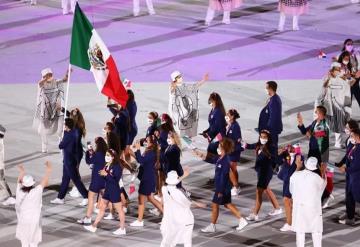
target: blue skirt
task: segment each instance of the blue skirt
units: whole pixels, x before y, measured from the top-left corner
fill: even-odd
[[[143,195],[148,196],[152,194],[150,193],[155,193],[155,188],[156,186],[155,181],[141,181],[139,187],[138,193]]]
[[[240,158],[241,152],[239,151],[236,151],[232,152],[230,155],[229,153],[229,158],[231,162],[240,162]]]
[[[110,201],[112,203],[117,203],[121,202],[121,198],[120,193],[121,195],[121,191],[120,187],[116,188],[106,187],[105,190],[103,197],[103,199]]]
[[[257,172],[258,179],[257,186],[259,188],[266,189],[268,186],[272,178],[273,174],[273,173],[272,169],[259,169]]]
[[[219,205],[225,205],[231,203],[231,193],[226,193],[224,194],[220,197],[218,197],[218,193],[215,192],[213,198],[212,202]]]
[[[105,183],[103,182],[95,181],[91,181],[91,183],[89,187],[89,189],[91,192],[98,193],[105,188]]]

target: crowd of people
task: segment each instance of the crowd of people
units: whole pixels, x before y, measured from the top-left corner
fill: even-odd
[[[175,246],[178,242],[191,247],[194,218],[189,206],[206,207],[194,199],[181,181],[191,174],[188,168],[182,167],[181,156],[185,144],[195,156],[209,163],[215,164],[214,177],[211,182],[214,190],[211,207],[211,223],[200,231],[204,233],[215,233],[220,206],[224,205],[236,218],[238,231],[242,230],[252,221],[261,221],[259,214],[265,192],[274,208],[268,215],[272,217],[285,213],[285,222],[280,232],[296,231],[297,246],[304,246],[305,233],[312,233],[314,246],[321,246],[323,229],[322,210],[327,208],[334,198],[332,192],[334,187],[333,178],[335,169],[346,174],[346,212],[339,217],[339,223],[351,225],[355,224],[356,202],[360,202],[360,129],[357,122],[351,118],[352,95],[360,103],[360,52],[354,48],[352,39],[347,39],[339,56],[334,57],[328,73],[325,77],[319,97],[315,101],[313,122],[305,126],[301,113],[297,114],[298,130],[309,139],[308,154],[304,155],[298,143],[279,148],[279,136],[283,130],[281,97],[277,94],[278,86],[275,81],[265,82],[265,88],[269,98],[260,113],[257,129],[259,139],[254,143],[248,143],[243,139],[239,122],[240,114],[236,109],[225,109],[221,96],[215,92],[209,94],[208,103],[211,108],[208,119],[209,127],[200,133],[209,145],[204,151],[191,142],[198,132],[199,111],[198,107],[199,89],[209,78],[208,73],[196,84],[184,84],[181,72],[177,71],[171,74],[171,83],[169,89],[169,112],[160,114],[155,111],[149,112],[147,116],[148,129],[144,135],[139,135],[136,121],[137,107],[134,93],[131,88],[127,88],[128,100],[124,107],[109,98],[107,108],[113,117],[104,121],[103,136],[96,137],[93,145],[90,141],[84,145],[87,134],[84,116],[80,109],[64,110],[64,85],[70,70],[62,80],[55,80],[50,68],[41,71],[42,77],[38,84],[39,90],[34,120],[34,126],[41,138],[42,153],[48,153],[47,140],[50,135],[57,135],[63,156],[63,171],[60,189],[56,198],[51,200],[51,204],[63,204],[71,181],[83,199],[80,205],[88,208],[77,222],[90,232],[95,232],[102,219],[119,219],[119,224],[113,235],[126,235],[126,215],[130,198],[124,184],[124,174],[132,174],[132,183],[135,177],[140,181],[138,189],[137,219],[128,226],[133,227],[146,227],[144,215],[147,200],[155,207],[150,212],[158,216],[162,215],[161,230],[163,238],[161,246]],[[15,200],[5,180],[4,151],[3,139],[7,130],[0,125],[0,200],[5,200],[4,204],[15,203],[18,220],[17,237],[24,246],[36,246],[41,240],[41,193],[48,183],[52,164],[46,162],[46,174],[38,187],[31,175],[25,175],[24,166],[19,166],[20,172]],[[254,208],[246,218],[232,201],[232,197],[238,196],[241,191],[237,168],[243,150],[254,150],[257,177]],[[335,148],[346,149],[345,157],[334,166],[329,163],[330,132],[335,134]],[[269,184],[275,175],[283,182],[283,209]],[[88,188],[82,183],[79,168],[83,157],[91,169],[91,182]],[[96,212],[96,219],[91,218]]]
[[[296,31],[300,30],[299,23],[299,17],[302,15],[307,13],[309,8],[309,0],[278,0],[278,11],[280,12],[279,19],[278,28],[277,28],[280,32],[284,31],[286,19],[287,15],[292,17],[292,30]],[[205,26],[210,26],[211,23],[215,16],[216,12],[223,12],[222,24],[231,24],[231,12],[241,7],[243,3],[243,0],[209,0],[208,7],[204,22]],[[75,10],[75,6],[78,0],[62,0],[61,3],[62,11],[63,15],[73,14]],[[135,17],[139,16],[140,12],[140,0],[133,0],[133,16]],[[148,15],[156,15],[152,0],[147,0],[145,2],[147,7]],[[30,1],[30,4],[34,6],[38,2],[35,0],[21,0],[22,2],[26,2]],[[351,3],[359,3],[359,0],[350,0]]]

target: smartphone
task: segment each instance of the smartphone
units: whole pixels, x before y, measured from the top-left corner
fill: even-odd
[[[87,147],[88,149],[92,149],[91,141],[88,141],[87,143]]]

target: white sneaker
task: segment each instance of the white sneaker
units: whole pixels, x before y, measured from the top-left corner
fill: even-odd
[[[94,210],[93,210],[95,214],[98,214],[100,210],[98,208],[94,207]]]
[[[93,232],[91,233],[95,233],[97,229],[97,227],[95,227],[92,225],[84,225],[83,227],[88,231]]]
[[[78,204],[81,206],[87,206],[88,204],[88,199],[83,199],[81,203]]]
[[[335,199],[333,195],[331,193],[330,195],[327,199],[323,206],[322,205],[322,209],[325,209],[329,207],[331,201],[333,201]]]
[[[113,232],[114,235],[126,235],[126,229],[124,228],[122,229],[120,228]]]
[[[114,217],[112,213],[109,213],[108,215],[103,218],[106,220],[113,220],[114,218]]]
[[[161,215],[160,214],[159,210],[156,208],[152,208],[154,209],[150,209],[149,212],[154,215],[157,216]]]
[[[91,224],[91,218],[87,218],[86,216],[81,219],[80,219],[76,221],[80,224]]]
[[[2,205],[6,206],[13,205],[16,203],[16,199],[14,197],[11,197],[7,198],[4,202],[3,200]]]
[[[74,186],[70,192],[69,193],[70,196],[74,198],[78,198],[82,196],[81,195],[75,186]]]
[[[150,10],[148,11],[149,15],[155,15],[156,14],[155,10]]]
[[[231,21],[229,20],[223,20],[222,23],[227,25],[231,24]]]
[[[299,31],[300,30],[299,26],[293,26],[293,31]]]
[[[57,198],[55,199],[50,201],[51,204],[57,204],[61,205],[64,204],[64,199],[61,199]]]
[[[124,214],[127,214],[128,210],[127,207],[123,207]]]
[[[281,229],[280,227],[280,231],[283,232],[287,232],[292,231],[292,226],[287,223],[285,223]]]
[[[238,187],[232,187],[231,192],[231,196],[235,196],[239,195],[241,191],[240,187],[236,188]]]
[[[201,229],[201,232],[206,233],[212,233],[216,232],[216,228],[215,224],[211,224],[213,223],[209,224],[206,228]]]
[[[238,231],[242,230],[242,229],[248,225],[248,222],[243,217],[241,218],[240,218],[238,227],[235,229]]]
[[[267,214],[270,216],[276,216],[282,214],[283,212],[282,208],[278,208],[280,209],[275,209],[269,213]]]
[[[160,196],[158,195],[154,195],[154,197],[157,201],[161,202],[162,200]]]
[[[144,221],[143,221],[136,220],[129,225],[132,227],[143,227],[144,225]]]
[[[246,220],[251,221],[258,221],[259,219],[258,215],[256,215],[253,213],[250,214],[250,215],[246,217]]]

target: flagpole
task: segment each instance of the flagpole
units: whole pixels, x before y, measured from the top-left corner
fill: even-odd
[[[64,119],[63,130],[62,136],[63,138],[65,127],[65,121],[67,113],[68,103],[69,90],[71,74],[71,64],[69,63],[67,75],[67,85],[65,97],[64,115]]]

